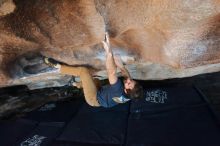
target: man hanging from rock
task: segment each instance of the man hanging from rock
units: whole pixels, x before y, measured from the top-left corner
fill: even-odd
[[[136,81],[132,79],[129,73],[123,64],[120,56],[118,55],[114,56],[112,50],[110,46],[109,37],[107,33],[104,38],[106,39],[102,42],[106,53],[106,68],[108,76],[109,84],[101,87],[98,89],[91,74],[90,73],[89,69],[85,67],[73,67],[71,66],[61,65],[57,63],[53,63],[50,58],[46,58],[44,59],[46,64],[50,66],[55,67],[59,69],[61,74],[64,74],[76,76],[80,77],[81,83],[86,101],[89,105],[97,107],[100,106],[107,107],[111,107],[116,105],[120,103],[124,103],[132,99],[139,99],[143,97],[143,89],[141,85]],[[119,68],[124,79],[122,81],[121,79],[117,77],[117,68]]]

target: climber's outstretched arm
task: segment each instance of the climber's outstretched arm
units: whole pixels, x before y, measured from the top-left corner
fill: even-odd
[[[111,84],[111,85],[116,83],[118,78],[116,72],[117,74],[117,68],[115,63],[114,58],[112,51],[110,47],[109,38],[108,34],[106,32],[105,39],[102,43],[103,43],[103,46],[106,52],[106,68],[108,76],[109,83]]]
[[[120,70],[121,72],[123,77],[127,78],[131,78],[130,74],[126,68],[123,64],[122,60],[120,55],[114,55],[114,60],[116,65]]]

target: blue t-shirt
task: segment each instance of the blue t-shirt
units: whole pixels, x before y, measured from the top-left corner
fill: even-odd
[[[128,101],[128,100],[130,100],[125,98],[124,87],[122,82],[119,78],[115,84],[102,86],[100,90],[97,93],[97,98],[100,105],[104,107],[111,107],[116,105],[120,103],[124,103]]]

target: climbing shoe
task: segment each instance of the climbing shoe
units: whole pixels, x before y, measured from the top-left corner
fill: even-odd
[[[45,64],[46,64],[51,67],[58,68],[58,70],[61,66],[57,61],[51,58],[49,58],[45,57],[44,60]]]

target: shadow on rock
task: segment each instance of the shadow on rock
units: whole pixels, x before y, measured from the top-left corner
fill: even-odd
[[[43,56],[39,53],[34,52],[30,52],[28,53],[27,53],[17,57],[15,60],[10,63],[8,68],[10,77],[11,77],[14,79],[22,78],[27,77],[34,76],[38,74],[52,72],[56,72],[57,70],[58,69],[49,66],[44,63],[44,56]]]

